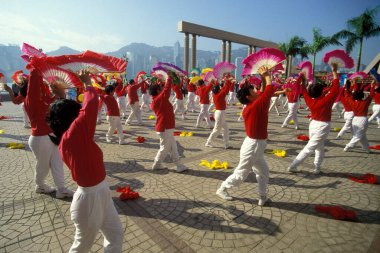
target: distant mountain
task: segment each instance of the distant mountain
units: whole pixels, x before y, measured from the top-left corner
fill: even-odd
[[[63,46],[58,49],[54,51],[48,52],[45,53],[50,56],[55,56],[67,54],[78,54],[82,52],[80,51],[78,51],[74,49],[67,47]]]
[[[174,57],[175,51],[173,46],[167,46],[157,47],[145,44],[146,43],[133,43],[123,47],[116,51],[105,53],[108,55],[118,57],[122,57],[126,54],[129,59],[127,70],[127,78],[134,77],[135,74],[141,70],[149,72],[153,66],[158,61],[169,62],[183,68],[184,51],[183,47],[178,47],[176,57]],[[26,71],[25,66],[26,64],[20,57],[22,53],[19,45],[0,45],[0,72],[4,73],[8,80],[9,81],[13,72],[20,69]],[[213,51],[197,50],[197,66],[201,68],[212,67],[219,61],[219,51]],[[54,56],[66,54],[77,54],[82,52],[68,47],[63,46],[54,51],[46,52],[45,53],[50,56]],[[240,64],[242,59],[247,56],[247,48],[243,47],[232,51],[231,63],[235,63],[235,59],[239,56],[237,64]],[[191,61],[191,48],[189,51],[189,61]]]

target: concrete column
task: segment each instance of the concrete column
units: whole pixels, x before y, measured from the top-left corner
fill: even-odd
[[[257,47],[255,46],[253,46],[253,52],[251,53],[253,53],[257,52]]]
[[[248,48],[248,55],[252,54],[253,48],[253,46],[249,45]]]
[[[228,63],[229,62],[230,64],[231,60],[231,53],[232,55],[231,48],[231,41],[227,41],[227,55],[226,59]]]
[[[192,55],[191,62],[191,67],[194,68],[196,67],[196,34],[192,34],[192,52],[191,57]]]
[[[226,59],[226,41],[224,40],[222,41],[221,56],[221,62],[224,62]]]
[[[189,70],[189,34],[187,33],[185,33],[184,42],[184,70],[188,72]]]

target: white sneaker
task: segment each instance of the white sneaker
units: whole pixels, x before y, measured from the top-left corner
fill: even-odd
[[[340,137],[342,136],[337,135],[335,139],[337,140],[342,138]]]
[[[281,125],[281,128],[286,128],[288,126],[286,125]]]
[[[213,148],[215,146],[210,143],[206,143],[205,146],[208,147]]]
[[[258,205],[260,206],[264,206],[267,201],[269,201],[269,200],[266,195],[263,195],[262,197],[261,195],[258,201]]]
[[[45,184],[41,186],[36,185],[35,188],[35,192],[38,193],[44,193],[46,194],[51,193],[55,191],[56,191],[56,189],[49,186]]]
[[[223,188],[221,187],[216,191],[216,195],[225,200],[231,201],[233,199],[228,193],[226,189],[227,188]]]
[[[119,140],[119,145],[126,145],[127,143],[123,140]]]
[[[321,173],[321,171],[319,167],[314,167],[316,168],[312,171],[314,175],[315,173],[316,175]]]
[[[344,152],[348,152],[352,149],[351,148],[346,146],[343,150]]]
[[[112,141],[110,138],[106,137],[106,141],[107,143],[111,143]]]
[[[290,166],[287,168],[288,173],[289,172],[297,172],[298,171],[297,168],[298,167]]]
[[[74,193],[73,191],[66,188],[65,188],[61,190],[58,190],[56,193],[56,198],[59,199],[68,198],[72,198]]]
[[[300,130],[300,128],[301,127],[297,126],[296,125],[295,130]]]
[[[177,164],[176,168],[176,172],[180,173],[188,170],[188,167],[184,166],[186,165],[181,164]]]
[[[152,170],[159,170],[164,169],[164,168],[161,162],[157,162],[155,161],[152,166]]]

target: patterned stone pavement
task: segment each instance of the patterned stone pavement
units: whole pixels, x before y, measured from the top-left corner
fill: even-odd
[[[127,145],[119,146],[116,141],[112,144],[105,143],[106,122],[98,126],[95,137],[103,152],[109,183],[124,229],[123,252],[380,252],[380,186],[356,183],[347,179],[347,173],[358,175],[365,173],[379,174],[380,151],[367,154],[358,147],[352,152],[342,152],[350,137],[347,133],[342,140],[334,140],[336,133],[331,132],[326,147],[326,157],[321,175],[311,174],[313,158],[308,158],[300,168],[300,173],[290,174],[284,171],[306,143],[296,139],[297,134],[307,134],[308,120],[306,116],[308,111],[300,110],[301,130],[280,127],[285,115],[284,111],[280,117],[270,112],[268,151],[265,157],[271,169],[269,196],[272,202],[263,207],[257,205],[256,179],[252,173],[240,187],[229,191],[236,198],[230,202],[222,200],[214,194],[217,188],[239,162],[239,149],[245,135],[242,122],[237,122],[239,106],[232,106],[228,112],[232,149],[225,150],[220,139],[215,149],[203,146],[210,130],[205,127],[194,129],[197,114],[191,112],[185,122],[177,118],[177,131],[194,131],[193,137],[176,137],[183,163],[191,169],[181,174],[175,172],[172,163],[167,163],[169,169],[157,172],[149,170],[158,148],[158,138],[153,130],[154,121],[147,119],[151,113],[143,112],[145,126],[125,126]],[[70,200],[59,200],[53,196],[34,193],[33,170],[35,161],[27,144],[30,130],[22,127],[20,107],[5,101],[0,108],[0,115],[12,117],[0,122],[0,129],[5,131],[0,136],[1,171],[0,184],[0,252],[67,252],[73,242],[74,227],[70,219]],[[338,205],[357,212],[358,220],[353,222],[335,220],[314,210],[315,204]],[[116,186],[130,185],[142,196],[137,200],[123,202],[118,199]],[[231,166],[226,170],[212,170],[198,165],[202,159],[228,161]],[[373,123],[367,131],[371,146],[380,144],[380,131]],[[101,235],[99,234],[90,252],[103,252]],[[26,149],[10,149],[5,146],[10,142],[19,142],[26,145]],[[274,149],[286,150],[287,154],[284,159],[269,153]],[[332,128],[342,126],[343,122],[334,111]],[[76,189],[69,173],[65,170],[66,181],[69,188]],[[143,144],[136,141],[137,136],[144,136],[146,140]],[[50,174],[47,181],[53,185]]]

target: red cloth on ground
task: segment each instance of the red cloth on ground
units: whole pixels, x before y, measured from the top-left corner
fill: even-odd
[[[173,136],[180,136],[181,132],[179,131],[174,131],[173,134]]]
[[[116,190],[116,191],[121,193],[121,195],[119,197],[120,200],[122,201],[130,199],[135,199],[139,198],[139,193],[132,190],[131,190],[130,186],[125,186],[127,187],[118,187]]]
[[[324,213],[329,214],[333,218],[339,220],[356,220],[356,215],[355,211],[353,211],[347,210],[339,206],[330,206],[316,205],[315,208],[316,211],[320,213]]]
[[[298,134],[297,139],[304,141],[308,141],[309,139],[309,137],[305,135],[299,135]]]
[[[142,143],[145,142],[145,138],[141,136],[138,136],[136,139],[138,143]]]
[[[367,173],[361,176],[355,177],[356,176],[349,175],[348,178],[349,179],[355,182],[362,183],[373,184],[377,184],[378,180],[377,181],[377,176],[373,174]]]
[[[368,147],[371,149],[380,150],[380,145],[375,145],[373,146]]]

